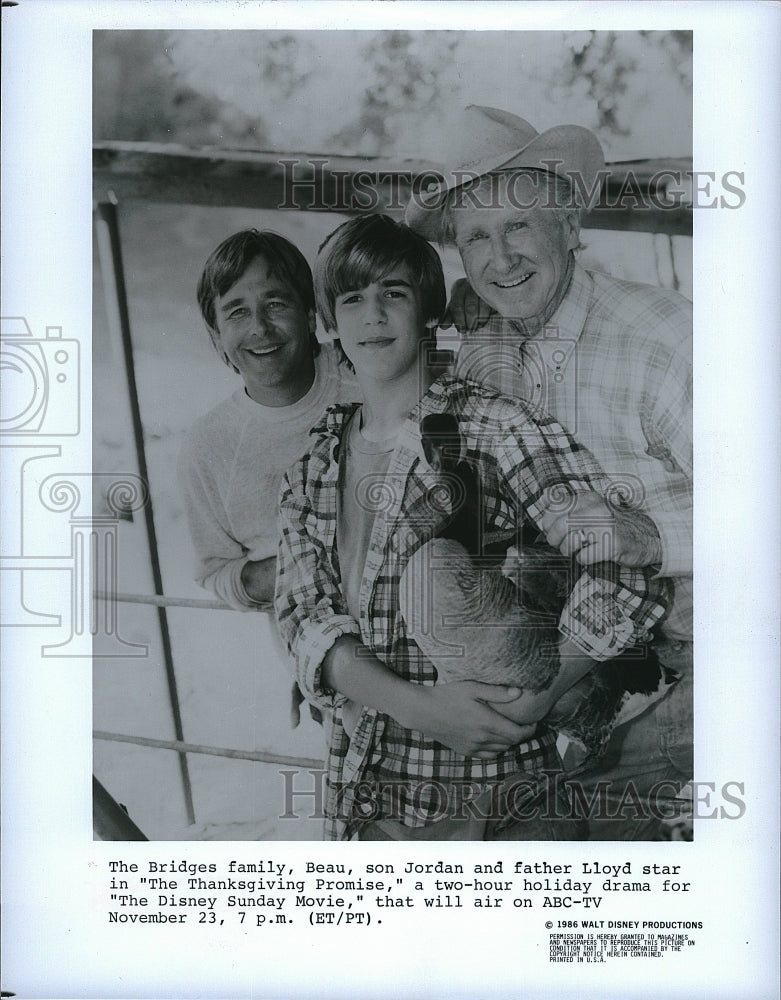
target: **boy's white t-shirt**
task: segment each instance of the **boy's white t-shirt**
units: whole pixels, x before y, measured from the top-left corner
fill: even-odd
[[[378,442],[367,440],[360,432],[361,408],[358,408],[350,419],[343,433],[339,459],[339,503],[337,511],[337,547],[342,589],[350,616],[360,623],[359,595],[375,517],[382,504],[382,484],[396,444],[396,438]]]

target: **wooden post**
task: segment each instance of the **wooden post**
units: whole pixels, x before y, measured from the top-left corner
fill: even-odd
[[[125,372],[127,381],[138,470],[149,494],[144,510],[155,594],[163,596],[163,586],[145,451],[143,428],[138,397],[118,220],[116,198],[109,192],[110,201],[100,202],[97,207],[99,257],[107,302],[108,322],[116,327],[123,346]],[[184,741],[182,721],[166,609],[163,605],[157,607],[169,697],[177,741]],[[180,752],[179,759],[188,824],[194,824],[195,818],[191,784],[186,754]]]

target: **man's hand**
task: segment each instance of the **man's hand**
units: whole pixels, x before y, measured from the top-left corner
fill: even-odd
[[[240,579],[245,591],[250,599],[257,604],[263,604],[273,601],[274,595],[276,568],[276,557],[271,557],[266,559],[256,561],[250,560],[242,567]]]
[[[641,511],[617,509],[594,491],[577,494],[573,507],[563,512],[553,509],[546,511],[541,518],[541,524],[549,544],[566,556],[573,556],[582,565],[586,566],[606,561],[637,568],[661,563],[663,555],[659,533],[653,521]]]
[[[460,754],[485,758],[490,758],[532,737],[537,725],[520,725],[501,714],[508,703],[517,700],[520,692],[517,688],[467,681],[458,681],[426,687],[414,685],[414,699],[400,721],[402,725],[422,732]]]
[[[440,328],[446,329],[453,324],[461,334],[474,332],[484,326],[492,314],[493,310],[474,291],[469,283],[464,277],[454,282],[451,290],[449,303],[440,323]]]

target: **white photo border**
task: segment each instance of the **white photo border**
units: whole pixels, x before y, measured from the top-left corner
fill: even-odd
[[[682,905],[636,904],[631,912],[706,921],[691,956],[625,960],[594,967],[549,965],[541,915],[496,914],[458,921],[414,909],[358,936],[302,926],[284,935],[272,930],[211,932],[107,925],[107,865],[110,858],[209,861],[236,857],[236,844],[110,844],[91,840],[91,682],[89,661],[41,656],[40,628],[3,629],[3,988],[21,997],[210,997],[455,995],[643,998],[651,988],[667,997],[778,997],[778,539],[779,202],[774,193],[781,147],[777,87],[781,67],[778,5],[757,3],[338,3],[81,2],[77,0],[23,0],[3,10],[3,317],[24,317],[34,339],[78,341],[80,360],[79,434],[46,441],[60,452],[63,474],[76,478],[91,473],[90,329],[92,320],[91,31],[101,28],[439,28],[522,30],[675,28],[694,31],[694,169],[745,173],[746,203],[737,211],[695,211],[695,269],[697,682],[695,775],[706,781],[744,783],[746,811],[740,821],[700,822],[694,845],[527,845],[514,849],[513,858],[572,858],[610,862],[672,860],[685,864],[697,891]],[[344,845],[275,843],[253,853],[297,862],[344,860]],[[35,554],[62,550],[62,519],[25,520]],[[425,845],[415,855],[430,861],[453,851],[473,860],[472,845]],[[377,860],[370,846],[353,843],[349,849],[356,862]],[[4,476],[6,519],[18,482]],[[380,859],[413,857],[408,848],[391,845]],[[5,520],[4,539],[19,529]]]

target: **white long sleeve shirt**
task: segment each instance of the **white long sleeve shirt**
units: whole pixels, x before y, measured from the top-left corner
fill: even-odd
[[[196,422],[186,437],[179,459],[179,473],[196,560],[193,579],[238,611],[257,607],[242,585],[240,572],[247,562],[276,556],[278,541],[277,519],[279,490],[283,473],[307,450],[309,432],[332,402],[354,402],[361,398],[354,377],[346,365],[340,364],[334,345],[324,344],[315,360],[315,379],[309,392],[299,401],[287,407],[266,407],[249,398],[243,386]]]

